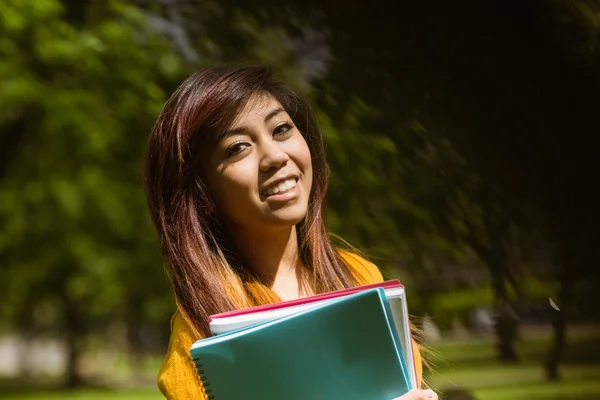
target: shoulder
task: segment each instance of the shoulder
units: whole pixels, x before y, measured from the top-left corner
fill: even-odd
[[[365,259],[365,258],[354,252],[346,250],[339,250],[337,251],[350,268],[361,284],[368,284],[381,282],[383,281],[383,277],[378,267],[373,263]]]
[[[171,332],[168,350],[161,367],[157,379],[158,387],[164,396],[168,399],[176,400],[189,399],[205,399],[204,391],[189,351],[193,343],[199,339],[194,333],[190,326],[185,320],[179,311],[176,311],[171,320]]]

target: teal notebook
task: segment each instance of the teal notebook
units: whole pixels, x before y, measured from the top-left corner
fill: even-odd
[[[407,392],[410,386],[402,353],[393,324],[384,290],[377,288],[350,295],[323,306],[247,328],[197,341],[191,348],[191,354],[210,399],[257,399],[270,400],[331,399],[390,400]]]

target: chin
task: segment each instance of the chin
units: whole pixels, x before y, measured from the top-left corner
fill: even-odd
[[[306,216],[306,209],[302,210],[280,210],[272,214],[270,220],[275,223],[279,225],[293,226],[297,224],[303,220]]]

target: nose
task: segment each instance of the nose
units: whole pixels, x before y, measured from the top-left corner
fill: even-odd
[[[281,143],[273,140],[265,140],[261,145],[261,150],[260,169],[265,172],[273,168],[277,169],[285,165],[290,159],[288,154],[282,148]]]

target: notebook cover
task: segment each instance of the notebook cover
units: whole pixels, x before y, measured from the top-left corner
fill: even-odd
[[[215,399],[259,398],[264,400],[337,399],[350,400],[354,399],[389,400],[408,392],[410,385],[405,376],[403,355],[393,337],[393,331],[386,312],[387,299],[382,288],[376,288],[353,294],[323,306],[242,330],[201,340],[194,344],[191,353],[205,387],[210,390]]]
[[[221,313],[209,316],[208,320],[209,324],[213,319],[224,318],[246,314],[265,311],[311,303],[314,302],[326,300],[367,290],[380,287],[384,288],[393,287],[401,287],[402,285],[398,279],[395,279],[382,282],[329,292],[298,299],[285,301],[272,304],[256,306],[244,309]]]
[[[296,307],[312,303],[316,303],[321,301],[336,300],[343,296],[372,288],[381,287],[386,289],[401,288],[405,288],[397,279],[354,288],[346,289],[301,299],[277,303],[269,305],[250,308],[237,311],[214,315],[214,318],[210,320],[211,330],[213,329],[213,325],[221,320],[226,320],[232,317],[260,312],[266,312],[288,307]],[[411,387],[417,387],[417,373],[416,366],[414,362],[414,351],[412,343],[412,333],[409,324],[407,327],[404,321],[408,316],[405,302],[398,298],[388,298],[388,315],[392,316],[391,321],[399,318],[402,322],[393,322],[393,331],[396,342],[402,350],[405,362],[404,369],[408,374],[406,377],[411,384]],[[250,325],[234,328],[227,332],[213,331],[213,334],[220,334],[221,335],[247,329]],[[398,329],[398,323],[402,326],[402,333],[406,328],[409,338],[408,343],[404,343],[404,340],[400,340],[401,333]],[[285,317],[280,315],[254,323],[258,325],[273,319]],[[297,312],[304,312],[304,309]]]

